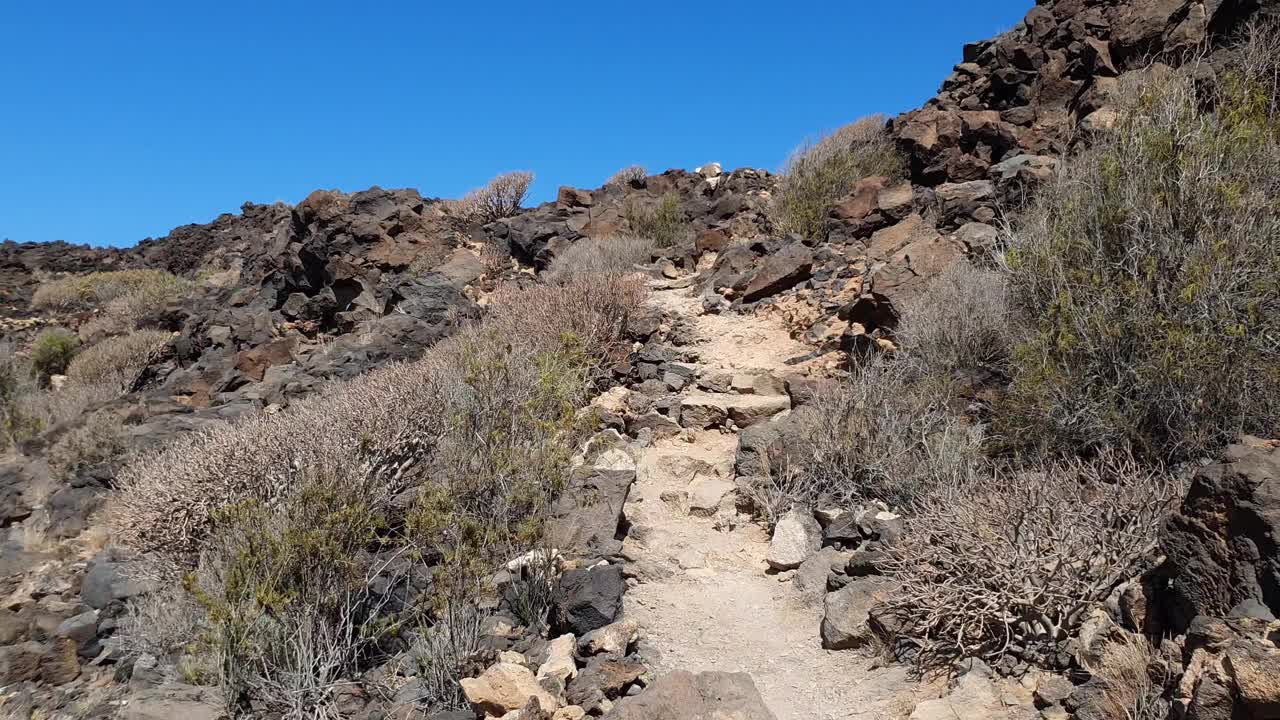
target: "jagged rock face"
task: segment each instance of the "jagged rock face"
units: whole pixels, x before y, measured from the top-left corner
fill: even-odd
[[[1003,160],[1017,156],[1035,156],[1034,165],[1047,166],[1047,156],[1061,155],[1078,124],[1101,121],[1110,108],[1118,77],[1145,67],[1153,57],[1174,64],[1200,45],[1230,36],[1259,12],[1275,13],[1274,3],[1253,1],[1153,0],[1119,3],[1108,0],[1050,0],[1038,3],[1018,26],[995,38],[965,46],[962,61],[926,106],[893,120],[893,133],[909,158],[914,183],[940,190],[956,184],[992,179],[1004,188],[1033,182],[1043,173],[1032,167],[995,169]]]
[[[1179,512],[1169,519],[1161,538],[1161,549],[1168,559],[1160,573],[1168,578],[1168,592],[1163,595],[1173,628],[1185,628],[1197,614],[1222,617],[1252,606],[1273,616],[1280,616],[1280,486],[1280,442],[1248,439],[1228,449],[1223,462],[1199,469]]]

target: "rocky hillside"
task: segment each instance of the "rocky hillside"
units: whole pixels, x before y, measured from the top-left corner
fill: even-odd
[[[410,652],[396,645],[329,701],[335,717],[580,718],[858,716],[851,703],[894,717],[1116,717],[1098,663],[1130,636],[1154,636],[1167,688],[1159,708],[1184,718],[1277,717],[1275,616],[1280,610],[1277,450],[1273,441],[1246,438],[1220,457],[1178,467],[1191,490],[1163,499],[1169,514],[1135,574],[1098,580],[1111,594],[1081,630],[1075,609],[1052,642],[1013,642],[969,665],[955,685],[907,682],[905,668],[929,652],[931,637],[892,612],[904,586],[889,571],[904,528],[900,507],[878,500],[830,510],[764,508],[758,483],[776,476],[780,447],[800,443],[804,406],[820,406],[859,358],[893,356],[904,314],[954,267],[988,263],[1006,241],[1005,226],[1069,160],[1124,123],[1127,89],[1194,67],[1193,85],[1207,97],[1227,84],[1237,37],[1251,24],[1280,18],[1280,5],[1268,0],[1044,0],[1002,36],[970,44],[932,101],[887,123],[885,135],[902,161],[900,172],[861,177],[824,208],[818,233],[786,233],[773,208],[787,187],[784,173],[719,167],[621,175],[598,189],[560,188],[556,200],[493,220],[411,190],[316,191],[296,205],[255,205],[126,249],[0,243],[0,388],[5,452],[0,463],[0,706],[15,717],[220,717],[213,679],[120,644],[138,599],[156,593],[154,578],[140,579],[138,548],[122,548],[101,513],[124,468],[201,431],[317,411],[301,402],[401,361],[413,361],[494,314],[511,292],[548,287],[574,249],[641,234],[650,243],[642,261],[626,264],[647,274],[652,297],[627,317],[624,338],[633,351],[592,380],[594,437],[581,451],[547,522],[581,545],[546,598],[547,627],[524,621],[516,588],[534,554],[505,568],[492,582],[505,590],[485,624],[485,647],[461,671],[460,710],[435,712],[424,703],[429,674],[404,671]],[[1017,388],[1009,367],[956,371],[962,428],[983,427]],[[99,286],[148,270],[168,284],[128,306]],[[899,663],[882,675],[832,651],[864,647],[896,634],[903,642],[882,649]],[[411,605],[411,581],[379,575],[384,603]],[[770,657],[811,634],[813,643],[782,668]],[[756,603],[701,624],[738,595]],[[775,591],[781,580],[801,591],[809,611]],[[244,700],[238,712],[261,717],[281,716]],[[867,682],[827,691],[852,673],[866,673]],[[748,558],[761,568],[718,564],[725,557]],[[131,356],[111,349],[146,340]],[[763,616],[765,635],[743,631]]]

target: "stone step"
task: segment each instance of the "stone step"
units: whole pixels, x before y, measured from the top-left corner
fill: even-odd
[[[748,427],[790,409],[790,398],[785,395],[746,395],[693,391],[681,398],[680,425],[690,429],[706,429],[724,426],[729,419],[739,428]]]

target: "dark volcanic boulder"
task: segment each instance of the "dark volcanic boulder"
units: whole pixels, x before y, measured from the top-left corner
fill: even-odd
[[[1280,615],[1280,493],[1280,442],[1248,438],[1227,449],[1223,462],[1199,470],[1179,511],[1167,521],[1161,540],[1161,548],[1167,559],[1161,571],[1169,580],[1166,609],[1175,628],[1182,629],[1197,615],[1225,616],[1242,603],[1253,600],[1266,606],[1273,615]]]
[[[554,593],[553,604],[555,623],[559,632],[570,632],[581,635],[612,623],[619,614],[626,586],[621,565],[600,564],[589,568],[582,568],[568,571],[560,578]]]

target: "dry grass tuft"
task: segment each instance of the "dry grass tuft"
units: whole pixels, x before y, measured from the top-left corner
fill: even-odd
[[[880,115],[872,115],[853,122],[814,142],[807,142],[792,152],[783,167],[781,181],[775,194],[772,215],[773,224],[782,233],[794,233],[807,238],[821,239],[824,233],[827,215],[833,203],[850,192],[857,181],[870,176],[884,176],[894,179],[904,176],[905,165],[885,127],[886,119]]]
[[[625,186],[639,182],[647,178],[647,171],[643,166],[637,165],[632,165],[619,170],[608,179],[605,184],[606,186],[610,185]]]

